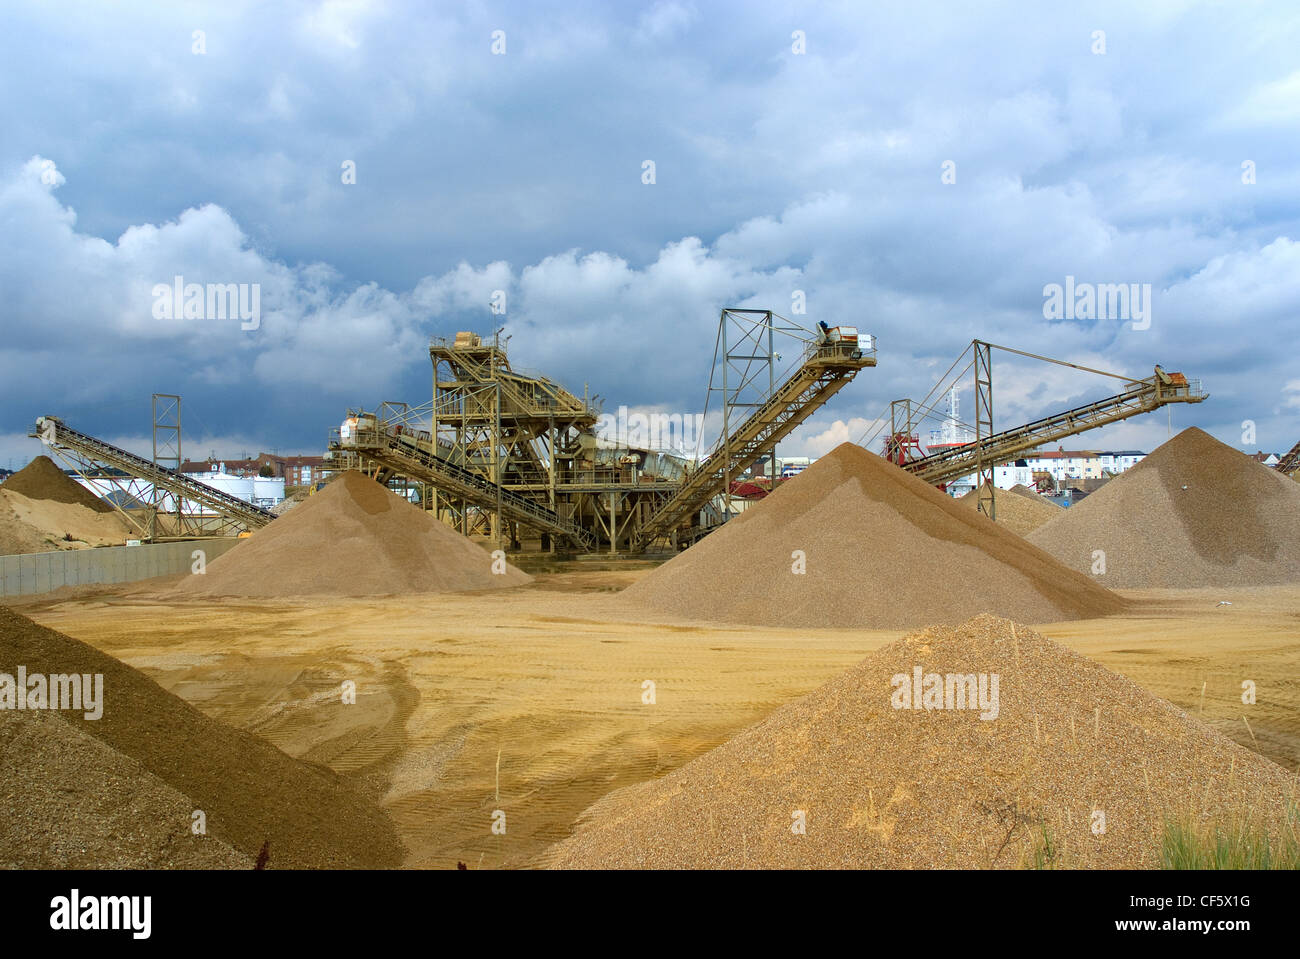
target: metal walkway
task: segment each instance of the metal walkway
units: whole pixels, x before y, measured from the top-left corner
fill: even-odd
[[[112,481],[113,470],[170,494],[179,501],[191,502],[222,518],[223,528],[208,531],[209,535],[230,535],[229,525],[235,524],[249,531],[262,527],[275,518],[273,513],[156,463],[71,428],[56,417],[44,416],[37,419],[34,430],[28,435],[42,440],[47,447],[65,459],[82,478]],[[119,510],[138,528],[140,523],[115,502]],[[137,496],[139,506],[153,506]]]
[[[996,433],[975,442],[907,462],[902,467],[925,482],[935,485],[978,472],[981,463],[1001,463],[1050,442],[1154,410],[1171,403],[1199,403],[1208,398],[1197,380],[1188,381],[1181,373],[1167,373],[1158,366],[1151,378],[1136,382],[1132,388],[1108,398],[1008,430]]]
[[[331,447],[355,452],[394,472],[428,484],[443,492],[453,495],[485,510],[500,510],[502,516],[536,529],[567,538],[588,551],[597,550],[597,540],[590,532],[564,520],[556,513],[533,501],[501,487],[475,472],[452,463],[428,449],[417,436],[407,433],[395,433],[374,417],[363,415],[351,435],[331,443]]]
[[[1277,472],[1287,475],[1295,472],[1300,463],[1300,441],[1279,461],[1276,467]]]
[[[645,523],[633,543],[634,549],[643,549],[656,539],[670,534],[723,490],[728,475],[738,475],[803,422],[855,377],[859,369],[876,366],[875,349],[864,351],[837,343],[813,347],[799,368],[774,390],[771,396],[748,417],[720,447],[693,470],[682,485]]]

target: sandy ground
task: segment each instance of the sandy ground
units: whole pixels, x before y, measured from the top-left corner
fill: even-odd
[[[582,810],[612,789],[666,774],[782,704],[812,689],[904,631],[762,629],[631,617],[612,602],[613,595],[647,571],[634,569],[589,568],[543,573],[530,585],[511,590],[363,600],[161,604],[140,586],[51,598],[18,608],[27,615],[117,656],[218,719],[255,731],[292,755],[327,763],[337,770],[387,784],[386,804],[406,845],[410,867],[479,868],[528,865],[552,842],[567,835]],[[1256,589],[1125,592],[1140,604],[1122,617],[1034,626],[1138,683],[1292,771],[1300,764],[1299,585]],[[345,679],[357,682],[357,704],[342,705],[339,690]],[[1242,680],[1256,682],[1258,703],[1242,705]],[[505,813],[505,834],[492,834],[494,811]],[[646,680],[654,682],[654,704],[644,702]]]

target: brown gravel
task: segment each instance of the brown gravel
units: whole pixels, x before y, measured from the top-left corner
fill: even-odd
[[[0,767],[5,772],[0,787],[0,868],[83,869],[153,868],[250,869],[254,861],[214,836],[195,836],[190,829],[191,815],[199,804],[176,791],[133,760],[69,724],[57,712],[19,713],[0,710]]]
[[[1194,427],[1179,433],[1135,466],[1027,537],[1069,567],[1092,575],[1096,582],[1115,588],[1177,588],[1268,585],[1300,581],[1300,486]],[[1104,552],[1105,574],[1091,574],[1097,550]]]
[[[1010,489],[997,491],[995,505],[996,523],[1023,537],[1058,516],[1062,508],[1022,485],[1017,485]],[[975,510],[978,506],[978,490],[973,490],[956,500],[960,504]]]
[[[777,711],[716,749],[657,780],[615,791],[587,810],[574,835],[551,848],[543,863],[562,868],[1004,868],[1030,865],[1046,834],[1059,852],[1053,864],[1084,869],[1156,866],[1165,817],[1249,824],[1277,836],[1298,783],[1282,768],[1228,739],[1122,677],[1024,627],[986,614],[955,628],[930,627],[880,649],[843,675]],[[910,675],[917,664],[927,673],[999,674],[998,717],[985,722],[976,711],[894,709],[892,676]],[[793,833],[794,812],[804,811],[806,834]],[[1093,834],[1094,811],[1105,813],[1104,835]]]
[[[43,455],[37,457],[24,468],[11,476],[0,487],[6,490],[19,493],[31,499],[41,499],[80,505],[101,513],[113,512],[113,507],[68,476],[48,457]]]
[[[723,527],[627,589],[622,598],[629,606],[651,607],[694,619],[773,626],[911,628],[928,623],[957,623],[983,611],[1036,623],[1103,616],[1125,608],[1120,598],[1059,563],[1018,536],[854,443],[842,445]],[[792,573],[796,549],[805,553],[806,573]]]
[[[0,862],[24,866],[120,863],[136,866],[203,865],[230,859],[217,848],[199,853],[187,837],[193,809],[206,812],[208,834],[244,857],[255,857],[266,840],[273,868],[391,867],[401,863],[403,851],[389,817],[356,787],[328,768],[292,759],[261,739],[209,718],[137,671],[87,645],[0,607],[0,671],[14,676],[20,664],[32,674],[101,673],[104,677],[104,712],[99,720],[86,720],[82,712],[4,714],[0,730]],[[152,823],[138,822],[134,810],[168,817]],[[48,820],[46,798],[58,797]],[[84,768],[75,757],[86,756]]]
[[[492,555],[440,521],[358,472],[348,472],[208,565],[205,575],[190,575],[174,590],[177,597],[233,596],[271,598],[326,594],[351,597],[507,587],[529,582],[531,577],[509,564],[503,574],[492,573]]]

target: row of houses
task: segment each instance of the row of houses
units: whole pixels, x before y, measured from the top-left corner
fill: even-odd
[[[326,477],[325,458],[321,456],[280,456],[275,454],[259,453],[256,458],[234,459],[219,459],[213,455],[204,461],[188,461],[181,464],[180,472],[201,480],[205,477],[225,475],[240,478],[271,478],[282,479],[287,487],[306,486],[323,481]]]

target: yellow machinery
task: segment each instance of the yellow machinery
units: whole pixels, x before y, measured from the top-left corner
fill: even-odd
[[[673,545],[692,540],[723,518],[705,508],[743,471],[819,408],[863,368],[876,365],[874,345],[850,328],[799,329],[770,311],[723,310],[719,330],[723,344],[724,402],[738,395],[738,384],[724,381],[727,364],[750,346],[728,350],[724,331],[740,317],[757,336],[767,336],[770,385],[762,402],[744,404],[753,410],[733,423],[728,414],[741,403],[724,404],[724,431],[716,450],[697,465],[658,451],[599,442],[596,429],[601,411],[590,397],[579,398],[545,376],[513,369],[499,335],[487,338],[468,332],[430,341],[434,388],[432,402],[422,409],[386,402],[376,414],[352,410],[331,446],[340,466],[358,466],[385,482],[400,476],[432,491],[429,506],[465,534],[484,534],[499,543],[520,541],[520,527],[541,533],[544,544],[582,551],[641,551],[657,542]],[[772,374],[772,338],[777,332],[800,337],[802,353],[794,371],[778,384]]]

